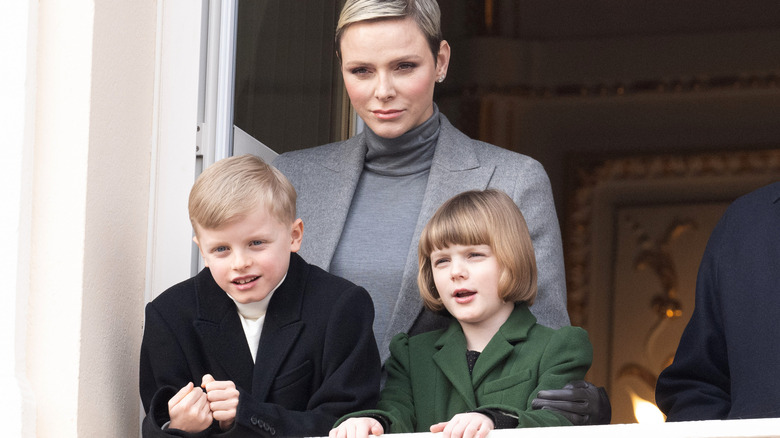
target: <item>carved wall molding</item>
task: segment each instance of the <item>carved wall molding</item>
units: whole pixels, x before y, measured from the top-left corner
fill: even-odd
[[[632,82],[621,81],[594,83],[565,84],[546,86],[524,84],[508,86],[490,86],[468,85],[454,89],[443,89],[439,94],[443,97],[454,97],[477,98],[489,95],[499,95],[538,99],[569,97],[590,98],[657,94],[662,95],[690,93],[701,93],[729,91],[774,90],[780,88],[780,72],[768,72],[770,73],[741,74],[718,76],[698,76],[682,78],[637,80]]]
[[[725,200],[733,199],[755,187],[780,179],[780,149],[745,151],[627,157],[606,159],[574,170],[574,188],[567,197],[568,206],[564,231],[564,250],[566,263],[569,313],[573,325],[588,327],[588,305],[595,292],[591,290],[591,264],[594,259],[592,252],[594,235],[594,218],[597,214],[596,208],[613,208],[618,201],[613,200],[605,201],[607,206],[596,206],[595,198],[601,193],[624,193],[629,186],[635,188],[639,185],[656,185],[658,189],[632,190],[646,201],[655,196],[660,199],[673,197],[681,202],[694,202],[698,199],[710,200],[714,197],[721,197]]]

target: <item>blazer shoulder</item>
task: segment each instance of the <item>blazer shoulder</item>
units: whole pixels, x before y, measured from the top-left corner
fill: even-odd
[[[180,282],[170,287],[152,300],[147,305],[163,310],[172,310],[194,302],[196,298],[197,285],[198,277],[204,273],[202,272],[195,276]]]
[[[471,140],[475,143],[474,147],[477,154],[481,159],[486,160],[510,167],[521,168],[525,171],[533,171],[542,172],[546,174],[541,163],[535,159],[529,156],[494,145],[476,140]]]
[[[495,145],[471,138],[456,128],[444,117],[442,117],[442,126],[443,140],[470,149],[483,163],[486,160],[493,162],[511,166],[530,167],[534,167],[542,169],[542,165],[536,160],[526,155],[500,147]]]
[[[726,210],[711,234],[705,256],[716,254],[729,260],[736,254],[735,248],[745,248],[769,246],[774,246],[776,230],[780,225],[780,181],[757,189],[736,199]]]
[[[285,152],[279,155],[273,160],[272,165],[279,170],[289,178],[291,173],[295,175],[312,165],[320,165],[328,162],[341,156],[345,148],[354,141],[355,137],[351,139],[303,149]]]
[[[329,154],[331,152],[339,148],[345,141],[340,141],[323,145],[307,148],[285,152],[279,155],[274,159],[273,163],[275,166],[279,163],[285,163],[290,160],[294,161],[302,159],[307,159]]]

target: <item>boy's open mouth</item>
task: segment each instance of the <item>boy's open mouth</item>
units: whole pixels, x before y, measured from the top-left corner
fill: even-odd
[[[239,285],[243,285],[254,281],[258,279],[260,277],[258,276],[254,276],[256,277],[251,277],[240,279],[234,280],[233,283]]]

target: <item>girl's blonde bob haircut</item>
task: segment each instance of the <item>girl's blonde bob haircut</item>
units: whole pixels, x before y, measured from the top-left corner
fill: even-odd
[[[508,302],[526,302],[529,306],[533,303],[537,293],[537,270],[533,246],[525,220],[520,210],[508,195],[501,191],[493,189],[482,191],[468,191],[455,196],[444,203],[436,212],[427,224],[422,232],[418,248],[419,266],[418,287],[426,308],[437,313],[446,312],[434,282],[430,256],[433,251],[455,245],[489,245],[497,258],[501,271],[498,286],[498,294],[501,299]]]
[[[236,219],[243,217],[254,209],[259,207],[267,209],[271,215],[284,224],[292,224],[296,218],[296,203],[297,195],[293,186],[282,173],[259,158],[249,153],[220,160],[205,169],[197,179],[190,192],[188,207],[191,223],[197,235],[199,226],[203,229],[218,229]]]
[[[337,55],[341,60],[340,42],[344,32],[349,25],[359,22],[375,20],[402,19],[409,17],[413,19],[425,37],[436,61],[443,38],[441,30],[441,15],[439,6],[436,0],[347,0],[340,13],[335,34],[335,46]]]

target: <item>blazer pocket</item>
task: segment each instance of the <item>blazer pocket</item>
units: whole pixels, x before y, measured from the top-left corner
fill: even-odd
[[[500,378],[496,380],[485,382],[484,387],[485,394],[487,394],[505,390],[513,387],[528,381],[531,379],[531,370],[525,369],[517,373],[506,377]]]
[[[305,379],[308,381],[313,372],[313,366],[311,361],[308,360],[290,371],[276,377],[272,386],[272,391],[277,391],[282,390],[300,381]]]

